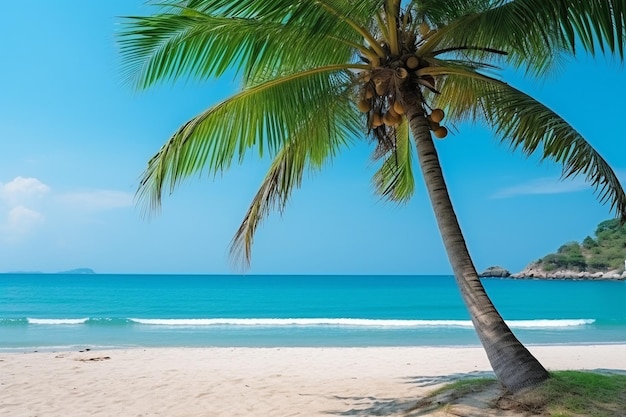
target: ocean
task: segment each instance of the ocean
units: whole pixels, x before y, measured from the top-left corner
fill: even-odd
[[[163,347],[276,347],[299,346],[329,347],[384,346],[471,346],[479,344],[452,276],[332,276],[142,275],[0,274],[0,351],[62,350],[92,348]],[[626,343],[626,282],[598,281],[484,279],[484,284],[495,305],[521,341],[527,344],[587,344]]]

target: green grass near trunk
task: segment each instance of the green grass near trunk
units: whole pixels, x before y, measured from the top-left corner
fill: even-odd
[[[466,407],[470,404],[480,403],[485,404],[487,415],[497,415],[501,412],[508,411],[509,415],[555,417],[577,417],[581,416],[600,417],[626,417],[626,375],[621,374],[578,371],[559,371],[551,373],[551,378],[540,386],[514,395],[504,393],[495,379],[485,378],[460,380],[443,386],[419,402],[412,411],[437,409],[451,412],[454,408]]]

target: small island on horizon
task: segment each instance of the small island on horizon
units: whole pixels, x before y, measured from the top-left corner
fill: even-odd
[[[587,235],[581,243],[573,241],[564,244],[554,253],[549,254],[529,264],[520,272],[511,274],[507,269],[499,266],[491,266],[478,275],[482,277],[549,279],[583,279],[606,280],[626,280],[626,224],[622,225],[618,219],[611,219],[599,223],[595,231],[595,238]]]

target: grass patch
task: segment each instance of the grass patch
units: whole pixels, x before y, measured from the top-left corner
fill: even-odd
[[[540,386],[532,390],[508,397],[510,401],[519,405],[513,408],[521,411],[540,412],[545,416],[556,417],[573,417],[580,416],[605,417],[626,416],[626,375],[614,375],[575,371],[560,371],[551,373],[551,378]]]
[[[498,415],[505,410],[510,413],[506,415],[554,417],[578,417],[582,416],[597,417],[626,417],[626,375],[600,373],[577,371],[560,371],[551,373],[551,378],[538,387],[513,395],[503,393],[497,381],[493,378],[465,379],[448,384],[432,392],[428,397],[424,398],[410,410],[408,415],[420,415],[425,411],[442,410],[451,415],[471,415],[481,409],[485,416]],[[411,414],[412,410],[419,414]]]

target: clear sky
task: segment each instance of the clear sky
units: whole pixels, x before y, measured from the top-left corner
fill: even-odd
[[[268,165],[252,158],[218,178],[193,178],[164,200],[162,213],[147,219],[133,200],[138,180],[148,160],[177,127],[202,110],[233,92],[237,82],[227,79],[202,84],[195,82],[162,85],[141,93],[123,83],[116,37],[121,16],[149,13],[142,0],[75,1],[71,0],[3,3],[4,18],[0,31],[0,202],[0,271],[34,271],[53,272],[88,266],[100,273],[240,273],[228,259],[228,246]],[[447,274],[451,273],[421,177],[417,182],[416,196],[403,207],[384,202],[373,194],[369,145],[364,140],[333,161],[324,171],[306,177],[302,189],[296,191],[284,215],[271,215],[257,232],[250,274]],[[592,234],[598,222],[613,217],[608,206],[599,205],[590,188],[580,180],[559,182],[560,167],[511,152],[483,128],[463,125],[452,135],[437,144],[452,199],[478,270],[499,264],[515,272],[564,243]],[[576,127],[610,163],[621,178],[626,178],[626,119],[623,102],[626,92],[625,69],[613,59],[583,57],[568,63],[549,79],[537,84],[514,74],[506,80],[541,100]]]

